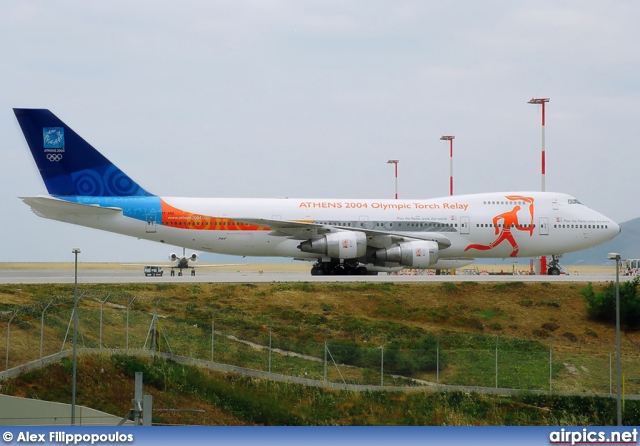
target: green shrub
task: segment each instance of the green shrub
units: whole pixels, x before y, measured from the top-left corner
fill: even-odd
[[[595,320],[611,323],[615,323],[616,313],[616,286],[614,282],[609,282],[602,292],[596,293],[593,288],[592,283],[589,283],[585,289],[580,290],[580,294],[584,297],[587,304],[587,313],[589,317]],[[620,319],[621,323],[625,328],[634,330],[640,328],[640,296],[638,296],[638,287],[640,284],[640,278],[636,277],[633,280],[620,284],[619,294],[620,296]]]

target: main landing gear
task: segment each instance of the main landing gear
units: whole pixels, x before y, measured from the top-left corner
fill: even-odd
[[[559,264],[560,255],[552,255],[552,259],[549,263],[548,269],[547,270],[547,274],[551,276],[557,276],[561,274],[561,268]]]
[[[324,262],[319,261],[311,268],[311,275],[315,276],[328,275],[366,275],[370,273],[367,268],[363,266],[358,266],[358,262],[346,262],[342,264],[338,261]]]
[[[195,276],[196,275],[195,268],[192,268],[191,271],[191,276]],[[183,274],[182,269],[181,267],[178,271],[178,276],[182,276]],[[170,274],[171,276],[175,276],[175,271],[172,267]]]

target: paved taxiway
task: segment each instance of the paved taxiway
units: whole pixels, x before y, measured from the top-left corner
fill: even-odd
[[[78,268],[78,282],[82,284],[101,283],[194,283],[203,282],[228,283],[309,282],[458,282],[467,281],[490,282],[501,282],[510,281],[533,282],[547,281],[552,282],[600,282],[615,281],[615,274],[601,273],[592,273],[555,276],[517,275],[440,275],[396,275],[380,274],[376,276],[311,276],[308,271],[226,271],[198,270],[196,276],[190,276],[190,271],[182,276],[170,276],[167,271],[165,275],[160,277],[145,277],[142,270],[100,269],[83,270]],[[74,283],[74,269],[53,269],[0,269],[0,284]],[[629,277],[621,276],[620,281],[629,280]]]

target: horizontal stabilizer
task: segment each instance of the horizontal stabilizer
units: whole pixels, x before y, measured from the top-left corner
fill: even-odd
[[[42,217],[49,218],[54,218],[61,215],[94,216],[113,216],[122,213],[122,209],[107,207],[102,207],[95,205],[90,205],[75,203],[51,197],[41,196],[35,197],[19,197],[25,204],[29,205],[36,214]]]

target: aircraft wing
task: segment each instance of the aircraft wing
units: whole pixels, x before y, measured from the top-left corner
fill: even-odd
[[[122,209],[109,207],[101,207],[97,205],[80,204],[46,196],[39,196],[35,197],[19,197],[23,202],[31,207],[33,212],[42,217],[49,218],[54,218],[59,215],[95,216],[107,216],[122,213]]]
[[[334,226],[318,224],[307,221],[289,221],[265,219],[253,218],[233,218],[234,221],[271,228],[271,235],[289,237],[295,239],[305,240],[311,237],[337,231]]]
[[[438,243],[440,250],[451,246],[451,242],[448,237],[440,233],[428,232],[402,232],[366,229],[347,226],[327,225],[303,221],[289,221],[249,218],[245,219],[241,218],[232,218],[235,221],[266,227],[272,229],[271,235],[278,235],[294,239],[303,240],[319,235],[341,231],[351,231],[364,233],[367,237],[369,246],[381,248],[400,242],[416,240],[434,241]]]

